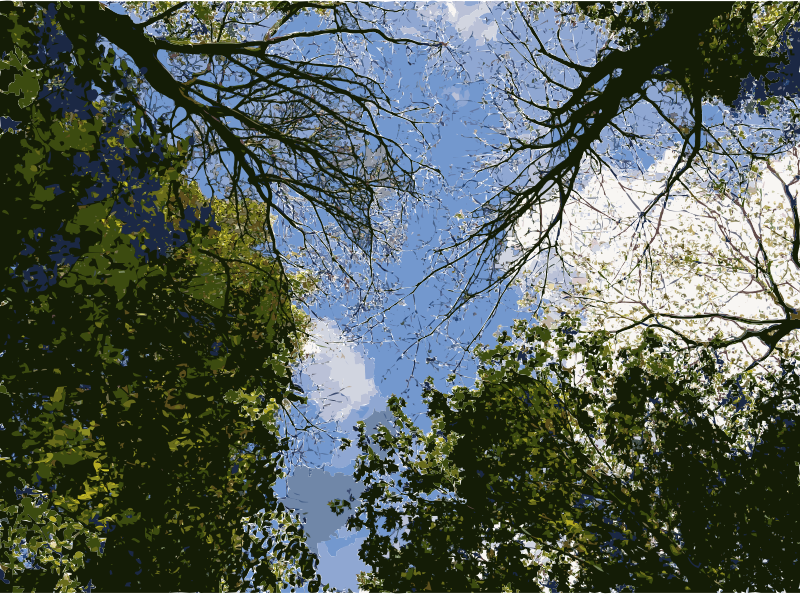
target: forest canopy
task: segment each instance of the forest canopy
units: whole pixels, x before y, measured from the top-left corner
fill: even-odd
[[[318,2],[6,2],[0,9],[0,210],[9,227],[0,237],[0,463],[0,584],[11,590],[191,591],[328,589],[300,510],[288,506],[276,488],[309,460],[323,438],[354,451],[339,422],[356,418],[354,475],[364,492],[330,505],[361,536],[362,588],[393,591],[781,589],[797,584],[794,499],[798,487],[796,430],[800,220],[794,186],[798,180],[798,4],[782,2],[491,3],[474,19],[450,5]],[[444,393],[432,376],[414,393],[426,416],[416,419],[405,397],[387,400],[389,422],[372,435],[362,417],[377,404],[355,396],[334,424],[320,412],[328,403],[304,394],[301,373],[315,349],[315,328],[333,310],[348,338],[376,348],[391,344],[411,386],[425,367],[477,375]],[[477,341],[510,299],[515,317],[488,347]],[[471,129],[470,135],[446,137],[445,125]]]

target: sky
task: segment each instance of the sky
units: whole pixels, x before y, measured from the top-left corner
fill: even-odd
[[[457,313],[444,333],[423,341],[443,308],[453,302],[454,276],[438,275],[388,313],[385,324],[368,332],[352,325],[345,312],[355,304],[332,300],[312,307],[313,341],[306,345],[304,362],[298,369],[301,386],[324,429],[339,437],[354,438],[356,422],[364,421],[370,431],[389,420],[385,404],[392,393],[405,397],[411,416],[424,431],[428,428],[420,385],[429,374],[441,390],[457,362],[458,382],[471,387],[476,367],[461,348],[477,335],[480,342],[489,343],[498,327],[508,327],[515,318],[530,318],[530,310],[519,308],[520,291],[506,293],[488,328],[481,329],[495,302],[487,298]],[[486,81],[506,64],[521,64],[508,46],[501,44],[502,7],[498,2],[421,2],[392,19],[397,32],[410,36],[436,35],[450,44],[443,57],[448,68],[434,68],[434,59],[410,58],[405,51],[384,52],[382,65],[390,95],[435,99],[439,122],[424,129],[432,146],[427,158],[444,173],[439,209],[413,211],[408,219],[407,241],[388,273],[404,287],[413,287],[430,264],[428,247],[439,243],[442,228],[453,223],[452,214],[471,211],[492,180],[486,175],[475,175],[475,158],[487,150],[476,137],[477,126],[493,126],[497,140],[510,133],[522,134],[515,124],[485,118],[481,99],[492,97]],[[631,252],[636,240],[630,222],[656,190],[675,157],[666,146],[659,152],[629,154],[632,161],[639,159],[640,170],[619,177],[589,176],[581,190],[585,199],[568,207],[563,238],[568,266],[554,265],[548,274],[551,305],[565,305],[565,294],[604,288],[603,265],[620,270],[622,254]],[[356,573],[369,569],[357,557],[364,534],[346,531],[345,516],[336,517],[327,505],[331,499],[357,497],[362,490],[352,476],[356,447],[333,451],[331,439],[317,444],[307,443],[306,465],[293,465],[290,475],[275,486],[284,503],[305,518],[309,546],[319,554],[321,579],[337,589],[357,591]],[[776,314],[774,305],[747,293],[727,302],[724,288],[732,286],[720,267],[703,269],[664,257],[656,266],[663,286],[660,305],[679,308],[711,306],[746,315]],[[737,228],[740,240],[719,244],[719,228],[697,200],[707,180],[696,179],[694,190],[677,193],[662,217],[665,238],[690,237],[696,250],[752,249],[746,228]],[[786,206],[776,176],[763,175],[748,191],[779,211]],[[631,274],[619,304],[587,321],[597,327],[621,311],[644,282]],[[573,41],[580,61],[589,61],[598,45],[593,35],[577,30]],[[775,164],[776,171],[790,180],[798,171],[795,157]],[[674,303],[675,289],[683,276],[694,276],[681,303]],[[786,220],[777,220],[774,226],[776,259],[787,252],[779,244]],[[543,13],[536,25],[548,39],[553,31],[552,16]],[[750,276],[731,273],[738,289],[752,290]],[[529,281],[537,280],[543,261],[531,261]],[[720,108],[710,107],[709,117],[734,117]],[[664,244],[659,253],[675,254],[675,245]],[[538,81],[530,74],[532,94]],[[522,232],[529,221],[521,220],[518,227]],[[790,282],[793,271],[784,271]],[[497,172],[497,179],[511,172]]]

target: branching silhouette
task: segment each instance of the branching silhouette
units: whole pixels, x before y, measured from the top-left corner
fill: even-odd
[[[758,7],[743,3],[684,5],[654,2],[645,4],[581,3],[556,10],[557,21],[554,37],[546,42],[536,21],[540,6],[516,5],[516,17],[504,25],[505,46],[517,53],[514,59],[498,55],[499,70],[493,92],[505,106],[496,105],[498,115],[512,125],[501,146],[484,141],[491,152],[482,161],[478,174],[493,173],[505,168],[512,173],[512,179],[492,187],[492,195],[469,215],[462,236],[436,250],[440,263],[427,278],[457,266],[467,269],[461,291],[442,323],[473,299],[497,290],[497,302],[524,277],[530,262],[561,257],[561,235],[566,207],[579,199],[586,173],[615,172],[622,157],[607,150],[611,140],[631,150],[658,150],[650,129],[662,128],[679,140],[676,161],[634,223],[641,228],[655,215],[661,220],[665,206],[697,164],[705,163],[705,152],[715,150],[716,131],[704,120],[703,105],[711,100],[737,106],[746,90],[742,81],[766,78],[767,92],[785,93],[794,86],[785,84],[790,56],[785,37],[800,14],[796,6],[780,5],[783,17],[776,20],[779,31],[753,31]],[[561,36],[578,17],[593,19],[599,36],[609,41],[598,51],[594,62],[579,62],[570,53]],[[728,340],[729,346],[753,336],[772,344],[795,329],[792,308],[787,306],[785,319],[777,325]],[[678,121],[669,107],[677,102],[685,107],[686,121]],[[538,77],[542,98],[530,96],[530,76]],[[524,237],[520,234],[519,223],[529,217],[537,222]],[[643,122],[641,109],[649,108],[658,123]],[[649,245],[636,258],[637,265],[647,260]],[[537,308],[545,297],[545,282],[533,307]],[[751,158],[764,159],[772,154],[752,154]],[[638,326],[650,322],[650,318],[636,321]]]

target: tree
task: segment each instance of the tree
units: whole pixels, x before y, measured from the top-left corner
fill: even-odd
[[[263,216],[251,227],[254,237],[285,271],[314,271],[322,292],[330,285],[371,296],[359,300],[362,309],[380,292],[373,276],[373,263],[392,260],[401,241],[406,200],[422,198],[416,173],[422,168],[398,140],[387,138],[378,129],[385,117],[417,127],[414,115],[423,108],[394,104],[381,87],[374,72],[359,65],[358,54],[373,36],[388,43],[427,47],[423,41],[391,37],[382,23],[387,9],[370,5],[321,2],[193,3],[183,2],[125,3],[140,22],[97,5],[59,5],[56,17],[68,36],[88,35],[104,40],[123,51],[142,83],[134,90],[146,114],[169,137],[191,134],[197,139],[187,175],[212,189],[212,199],[225,198],[237,205],[237,218],[255,218],[248,205],[264,204]],[[316,12],[321,15],[317,30],[300,20]]]
[[[2,56],[0,82],[3,122],[0,145],[7,158],[0,166],[3,187],[15,189],[2,209],[12,228],[3,236],[0,252],[4,276],[0,308],[3,331],[0,406],[5,425],[0,437],[4,477],[0,489],[4,520],[2,578],[8,588],[56,590],[92,586],[115,591],[130,587],[146,590],[214,590],[240,587],[245,581],[272,590],[303,584],[320,587],[300,522],[279,503],[271,487],[283,473],[281,453],[287,446],[277,433],[276,417],[285,405],[302,400],[292,383],[290,364],[297,356],[306,319],[291,303],[286,280],[297,295],[311,288],[304,278],[282,275],[275,261],[258,254],[245,221],[235,228],[236,206],[223,200],[208,206],[198,187],[183,178],[190,142],[171,145],[126,93],[135,75],[90,36],[68,36],[58,27],[58,6],[8,5],[0,13]]]
[[[778,351],[792,352],[797,345],[796,280],[798,269],[793,259],[794,215],[790,183],[796,149],[778,161],[754,162],[745,183],[734,190],[720,187],[713,174],[699,167],[683,178],[683,191],[660,211],[656,226],[637,228],[638,213],[633,209],[615,208],[616,220],[604,215],[611,201],[624,193],[606,179],[605,190],[608,199],[591,202],[599,210],[590,212],[582,202],[566,208],[560,250],[564,269],[574,271],[572,280],[550,271],[551,282],[560,286],[558,303],[581,311],[590,328],[605,328],[625,337],[625,343],[632,341],[648,326],[679,337],[688,349],[716,340],[724,356],[741,369],[752,369]],[[625,194],[638,202],[649,199],[655,186],[670,168],[670,157],[655,163],[642,177],[620,175]],[[599,179],[588,186],[587,195],[602,196]],[[759,353],[757,340],[764,345]]]
[[[640,344],[616,356],[608,346],[609,332],[579,334],[580,319],[565,315],[556,331],[518,320],[511,335],[501,332],[496,346],[475,348],[481,365],[475,389],[458,386],[446,394],[427,384],[424,394],[432,421],[431,431],[423,434],[403,411],[405,403],[394,396],[390,401],[396,435],[385,427],[370,437],[361,424],[355,476],[367,487],[348,520],[349,529],[369,529],[359,554],[374,570],[359,577],[362,587],[384,591],[556,591],[703,591],[790,588],[799,578],[796,537],[797,513],[792,501],[797,489],[797,405],[800,385],[796,357],[783,359],[780,372],[761,379],[726,374],[713,350],[702,348],[696,361],[649,330]],[[333,501],[332,508],[342,513],[351,502]]]
[[[536,18],[547,8],[542,4],[515,5],[514,14],[498,24],[505,37],[496,45],[497,73],[483,103],[486,117],[495,116],[504,125],[502,134],[484,137],[486,147],[477,163],[476,181],[487,175],[493,176],[485,185],[488,197],[465,219],[462,237],[436,252],[446,259],[441,268],[470,262],[470,269],[453,312],[479,294],[495,288],[502,293],[525,278],[532,261],[542,265],[529,297],[538,305],[544,301],[548,282],[546,264],[560,258],[564,227],[583,223],[564,218],[571,208],[595,209],[588,186],[595,179],[612,185],[647,175],[647,162],[661,157],[666,149],[674,149],[674,158],[650,195],[642,196],[633,221],[617,221],[614,209],[622,206],[617,199],[599,214],[627,230],[628,223],[643,237],[632,265],[644,266],[651,254],[649,239],[659,231],[658,221],[693,169],[714,170],[707,183],[738,197],[753,161],[780,158],[794,143],[797,86],[790,48],[798,15],[796,5],[785,3],[723,3],[688,5],[653,3],[568,3],[551,8],[557,27],[552,39],[546,40]],[[752,85],[745,81],[758,82],[758,111],[772,113],[772,120],[762,124],[740,121],[718,123],[721,108],[743,106]],[[782,338],[793,331],[795,323],[787,312],[780,321],[749,334],[763,339],[773,331]],[[738,125],[747,125],[751,138],[741,141]],[[598,44],[595,53],[582,44],[587,36]],[[635,320],[641,325],[652,322],[645,314]],[[742,336],[725,339],[734,345]]]

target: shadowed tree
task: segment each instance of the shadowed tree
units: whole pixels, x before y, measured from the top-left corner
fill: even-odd
[[[436,251],[442,262],[433,274],[454,266],[470,267],[450,314],[472,299],[496,288],[500,295],[520,282],[528,282],[530,264],[563,260],[563,231],[572,221],[565,220],[565,211],[574,204],[597,210],[587,186],[589,179],[606,179],[607,184],[626,186],[627,177],[645,177],[648,160],[659,159],[669,147],[677,157],[636,211],[635,220],[618,221],[614,203],[599,215],[641,235],[631,268],[648,266],[652,236],[657,235],[664,212],[674,195],[684,193],[688,178],[700,170],[715,170],[706,183],[734,202],[746,195],[751,168],[792,148],[796,125],[797,63],[791,45],[799,12],[793,3],[718,3],[684,4],[651,2],[647,3],[581,3],[553,7],[544,22],[546,4],[519,4],[498,20],[502,38],[497,44],[497,73],[482,105],[504,125],[496,143],[488,135],[477,165],[476,184],[482,175],[495,176],[485,183],[489,197],[465,218],[461,237]],[[797,326],[792,303],[786,303],[781,318],[755,328],[745,316],[738,319],[747,330],[740,336],[724,337],[727,346],[755,336],[770,350]],[[750,98],[759,112],[773,115],[760,126],[739,120],[721,127],[718,121],[723,108],[741,108]],[[548,271],[539,271],[528,301],[540,305],[548,290]],[[649,325],[670,321],[645,312],[635,323]],[[787,187],[787,212],[795,213],[794,198]],[[723,312],[707,311],[709,317]]]
[[[800,379],[795,359],[782,359],[780,372],[759,379],[725,375],[713,350],[702,350],[694,361],[649,330],[641,344],[614,359],[606,332],[578,336],[579,320],[565,317],[556,331],[518,321],[513,336],[500,332],[496,347],[475,349],[481,364],[475,389],[458,386],[444,394],[428,383],[424,395],[432,422],[430,433],[421,432],[405,413],[402,399],[390,398],[395,434],[384,428],[370,437],[361,423],[355,475],[366,487],[347,524],[349,528],[369,530],[359,555],[373,570],[358,577],[361,587],[382,591],[653,591],[782,590],[800,579],[797,554],[797,510],[792,502],[798,489],[797,409]],[[334,501],[331,508],[342,514],[351,502]]]
[[[1,178],[9,190],[2,209],[12,226],[0,241],[0,260],[5,275],[0,296],[1,355],[0,386],[3,535],[2,583],[9,589],[55,590],[89,586],[110,591],[226,590],[250,585],[273,590],[306,584],[312,590],[320,587],[299,519],[283,509],[271,487],[283,473],[281,454],[287,446],[277,433],[276,416],[288,403],[303,401],[292,383],[290,364],[297,357],[306,320],[290,303],[287,281],[298,295],[311,288],[302,278],[284,276],[274,261],[259,254],[246,226],[234,227],[235,205],[221,200],[208,206],[198,187],[183,178],[189,141],[172,146],[125,94],[135,74],[87,36],[70,39],[57,27],[57,6],[6,4],[0,17],[3,50],[0,83],[3,120]]]
[[[121,51],[138,76],[127,92],[142,109],[146,120],[169,136],[189,132],[198,140],[189,172],[213,190],[211,198],[227,198],[237,203],[237,217],[251,218],[247,204],[265,204],[254,238],[287,270],[314,271],[324,292],[330,282],[346,292],[358,291],[358,313],[383,305],[382,294],[393,289],[376,282],[373,265],[394,259],[404,238],[403,223],[408,203],[423,200],[419,182],[432,170],[407,153],[403,142],[380,133],[382,119],[419,125],[413,118],[430,106],[397,108],[369,71],[371,39],[441,51],[443,44],[393,37],[387,21],[393,9],[368,4],[302,3],[206,4],[157,2],[124,4],[132,17],[95,5],[60,5],[55,16],[69,37],[89,34]],[[502,67],[497,90],[507,104],[497,113],[524,123],[526,133],[514,135],[503,149],[482,163],[481,172],[494,170],[521,158],[528,161],[512,182],[502,184],[466,223],[466,236],[434,253],[443,258],[426,279],[452,266],[474,265],[450,314],[477,295],[510,286],[534,256],[556,251],[565,205],[575,198],[587,169],[600,170],[621,159],[620,148],[608,153],[603,144],[643,145],[649,132],[636,126],[643,108],[678,140],[679,157],[662,188],[641,211],[640,224],[659,211],[690,168],[701,159],[714,132],[704,118],[702,106],[717,100],[731,106],[742,96],[742,79],[768,76],[764,96],[793,94],[793,86],[768,75],[783,74],[789,57],[785,32],[795,21],[796,9],[790,4],[715,3],[692,6],[653,3],[561,6],[555,39],[542,41],[535,20],[543,4],[521,5],[507,38],[522,62]],[[597,34],[608,42],[587,63],[573,59],[560,36],[581,16],[595,21]],[[523,244],[515,234],[521,217],[539,213],[546,204],[557,208]],[[545,97],[533,97],[521,89],[532,71],[542,82]],[[511,242],[519,253],[500,270],[493,266]],[[759,333],[758,338],[788,334],[792,323],[788,322]],[[669,110],[678,103],[684,116],[678,121]],[[309,25],[313,13],[321,15],[321,27]]]
[[[182,2],[128,3],[124,4],[139,22],[96,4],[59,5],[56,18],[69,38],[83,35],[121,50],[141,82],[133,91],[145,114],[166,136],[192,134],[196,140],[188,174],[212,188],[212,199],[229,199],[237,206],[237,218],[254,221],[247,232],[285,269],[311,271],[321,280],[320,291],[331,284],[361,293],[361,308],[369,306],[379,291],[373,277],[373,263],[393,259],[402,240],[406,202],[422,198],[416,175],[427,168],[408,155],[403,144],[380,133],[381,120],[402,122],[416,128],[415,114],[424,107],[397,107],[365,64],[372,64],[364,48],[371,39],[407,46],[429,46],[417,40],[390,37],[384,22],[389,9],[371,5],[321,2],[191,3]],[[248,209],[250,204],[264,204],[261,215]],[[313,17],[321,19],[319,29],[308,24]]]

